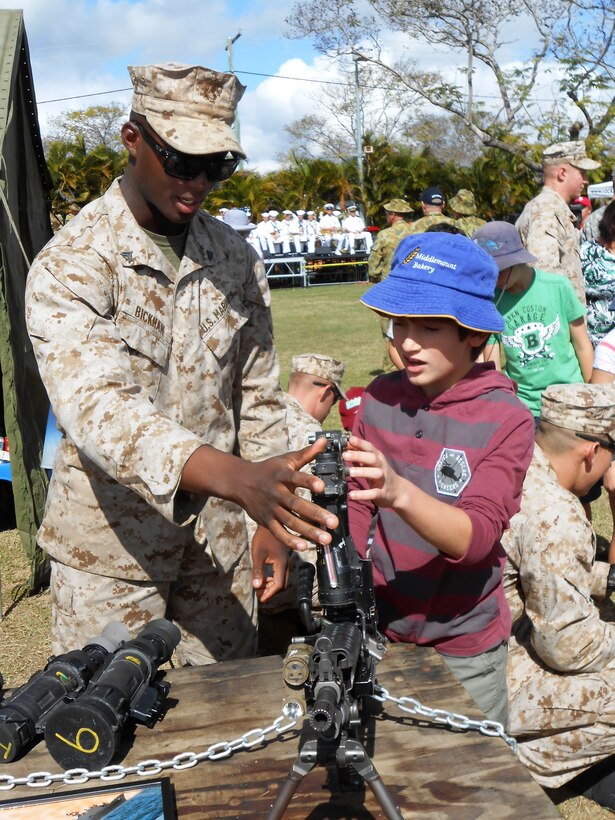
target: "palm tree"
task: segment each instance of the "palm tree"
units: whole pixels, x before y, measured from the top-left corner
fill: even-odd
[[[85,141],[81,135],[75,142],[53,141],[47,147],[47,163],[53,184],[51,196],[51,210],[53,217],[62,225],[83,206],[102,194],[120,172],[125,162],[125,152],[120,153],[101,144],[89,152],[86,148]]]

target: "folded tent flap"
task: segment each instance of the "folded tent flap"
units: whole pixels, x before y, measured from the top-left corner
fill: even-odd
[[[18,10],[0,10],[0,373],[2,385],[0,417],[10,454],[10,468],[17,529],[32,568],[27,591],[35,593],[45,582],[47,571],[46,558],[36,543],[36,534],[42,518],[47,487],[47,476],[41,466],[42,449],[49,402],[41,382],[25,324],[25,284],[30,262],[52,235],[47,201],[51,183],[43,153],[29,53],[22,12]]]

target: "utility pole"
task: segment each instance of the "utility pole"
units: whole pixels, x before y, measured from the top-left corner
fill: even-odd
[[[362,136],[362,99],[360,83],[359,69],[358,65],[360,61],[365,61],[365,58],[353,52],[353,58],[355,69],[355,142],[359,181],[359,185],[361,193],[361,198],[364,199],[364,174]]]
[[[238,31],[236,35],[231,38],[227,38],[225,49],[228,54],[229,73],[234,73],[232,50],[233,44],[238,40],[241,35],[241,31]],[[241,144],[240,137],[240,124],[238,111],[235,112],[234,129],[238,144]]]

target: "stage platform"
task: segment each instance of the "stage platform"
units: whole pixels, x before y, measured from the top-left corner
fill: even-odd
[[[353,255],[347,253],[339,255],[334,254],[280,255],[264,259],[267,278],[271,288],[280,287],[307,287],[319,285],[329,285],[345,283],[359,283],[368,281],[368,254],[364,252],[358,252]]]

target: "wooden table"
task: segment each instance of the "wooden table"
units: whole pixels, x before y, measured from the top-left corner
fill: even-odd
[[[490,738],[473,731],[463,732],[413,719],[391,704],[385,704],[384,713],[376,717],[366,745],[380,775],[405,817],[458,820],[484,818],[558,818],[557,810],[500,738]],[[201,752],[216,741],[235,739],[248,730],[270,724],[279,714],[284,691],[279,656],[168,671],[171,707],[163,721],[152,730],[141,726],[121,762],[127,766],[152,757],[164,761],[183,751]],[[178,816],[183,820],[217,820],[221,818],[265,818],[296,757],[299,748],[298,733],[290,732],[288,736],[214,762],[206,761],[189,770],[170,773],[175,792]],[[481,719],[480,712],[434,651],[403,645],[390,646],[377,671],[379,683],[395,696],[412,695],[431,708],[443,708]],[[330,793],[325,767],[317,766],[302,780],[284,817],[290,820],[324,820],[328,818],[380,818],[385,817],[369,789],[362,794]],[[0,774],[21,776],[34,771],[59,771],[41,742],[22,760],[0,767]],[[0,800],[32,796],[34,792],[67,791],[74,787],[54,784],[50,789],[17,788],[0,793]],[[112,785],[119,785],[143,778],[133,777]],[[100,781],[90,781],[89,786],[101,786]]]

